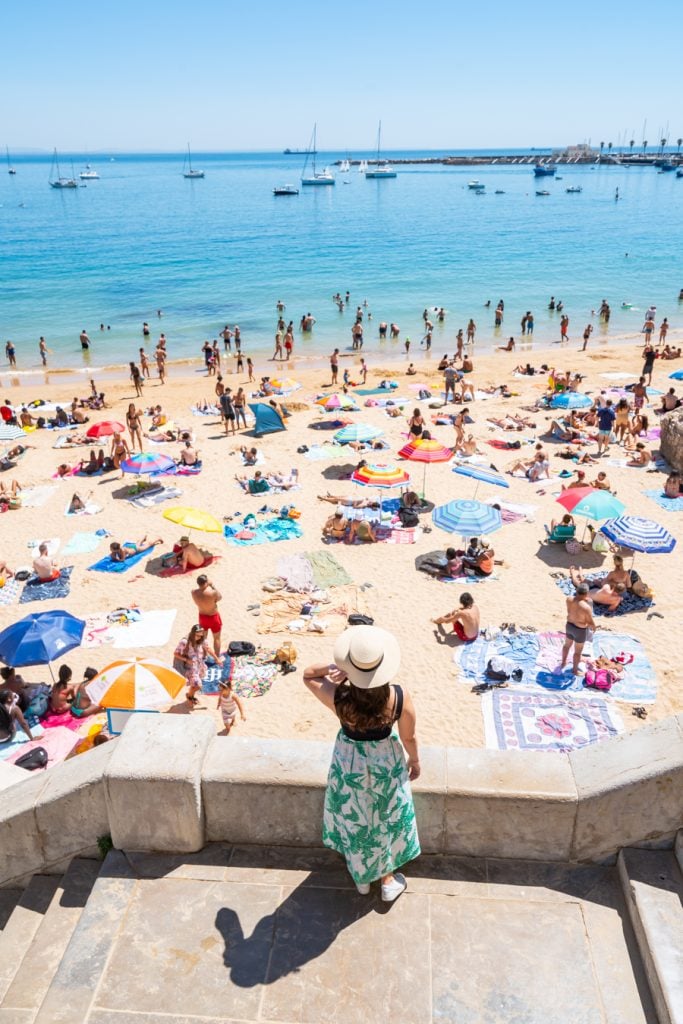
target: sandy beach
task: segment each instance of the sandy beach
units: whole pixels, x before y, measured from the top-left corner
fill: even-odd
[[[285,431],[254,439],[251,430],[226,438],[219,416],[192,415],[193,404],[213,397],[214,379],[173,365],[165,386],[152,377],[137,400],[130,380],[105,381],[107,410],[90,414],[91,420],[124,419],[130,400],[140,408],[160,404],[170,421],[192,431],[203,463],[201,474],[167,479],[183,492],[177,499],[148,509],[135,508],[124,496],[135,478],[114,472],[100,477],[52,479],[61,461],[74,465],[90,448],[54,449],[58,431],[38,430],[27,435],[28,452],[1,477],[6,485],[14,477],[26,488],[49,487],[40,506],[9,511],[1,517],[0,555],[13,569],[31,563],[28,542],[57,537],[62,541],[56,556],[61,565],[73,565],[70,595],[62,600],[0,606],[0,629],[31,611],[62,607],[81,617],[103,616],[117,608],[135,606],[145,612],[177,609],[169,639],[160,646],[113,649],[110,645],[74,649],[66,659],[78,680],[87,664],[99,669],[118,657],[148,654],[171,663],[174,648],[196,619],[190,592],[197,573],[165,578],[158,576],[158,558],[147,558],[118,576],[86,570],[107,551],[108,539],[94,553],[64,554],[64,547],[75,532],[105,529],[119,542],[161,537],[165,543],[151,554],[168,551],[185,531],[163,518],[163,510],[177,504],[203,509],[220,519],[292,502],[300,512],[301,538],[249,547],[229,546],[219,533],[194,533],[193,540],[219,559],[206,571],[222,594],[223,640],[249,640],[271,651],[290,638],[297,649],[299,672],[277,677],[267,694],[245,701],[247,721],[236,723],[235,735],[325,740],[331,737],[329,714],[303,690],[300,666],[331,658],[332,638],[324,634],[259,634],[262,617],[254,606],[264,601],[263,581],[277,574],[278,560],[295,553],[325,550],[334,556],[361,590],[359,599],[374,621],[400,637],[403,657],[399,681],[411,688],[417,708],[420,742],[472,747],[485,745],[481,699],[459,675],[452,637],[438,637],[430,620],[455,608],[461,591],[470,588],[481,611],[482,625],[497,626],[504,622],[562,631],[565,619],[565,598],[550,574],[575,563],[587,570],[612,565],[611,558],[590,551],[571,556],[560,545],[543,545],[544,525],[565,511],[555,502],[562,483],[557,472],[576,466],[557,457],[561,444],[548,442],[552,478],[538,485],[508,475],[509,490],[479,484],[476,497],[533,506],[527,519],[506,524],[490,537],[498,563],[494,578],[471,588],[432,579],[414,569],[417,555],[449,546],[452,539],[423,516],[422,523],[431,527],[413,544],[323,545],[320,530],[334,508],[316,497],[327,492],[369,496],[338,475],[361,456],[311,461],[296,449],[332,440],[330,433],[312,428],[331,417],[313,403],[318,395],[331,392],[329,372],[293,362],[276,367],[257,365],[255,373],[290,376],[303,385],[282,401],[293,411]],[[513,379],[513,367],[527,360],[585,374],[583,389],[593,394],[621,383],[604,375],[625,374],[623,384],[638,377],[642,363],[640,338],[621,345],[598,346],[582,354],[576,344],[541,351],[474,355],[473,379],[477,388],[508,382],[513,398],[488,397],[468,404],[472,431],[486,460],[503,472],[518,456],[530,458],[535,440],[543,440],[553,415],[545,410],[527,414],[536,427],[510,434],[486,421],[533,405],[546,389],[547,374]],[[643,643],[658,680],[658,699],[647,707],[649,721],[682,711],[683,699],[675,660],[670,655],[674,631],[683,618],[680,545],[669,555],[637,555],[636,568],[655,593],[654,618],[640,612],[600,621],[601,627],[629,634]],[[426,385],[436,400],[442,389],[436,366],[444,346],[440,343],[427,369],[420,356],[417,376],[405,376],[406,361],[378,365],[379,356],[368,352],[368,390],[387,377],[400,384],[394,394],[406,399],[405,415],[393,419],[376,406],[349,413],[341,418],[380,427],[390,448],[376,459],[391,463],[407,440],[407,418],[417,404],[417,385]],[[603,468],[629,513],[656,520],[678,536],[678,514],[664,510],[642,492],[662,486],[666,475],[611,463],[626,456],[613,444],[609,456],[586,470],[590,480]],[[234,481],[235,473],[250,474],[235,449],[255,445],[265,458],[264,472],[299,470],[301,488],[288,494],[249,495]],[[427,466],[426,497],[437,505],[475,495],[476,481],[454,474],[450,463]],[[17,407],[38,397],[67,406],[77,391],[57,375],[46,384],[3,388],[2,397]],[[64,509],[75,490],[103,509],[97,515],[65,518]],[[433,437],[451,447],[454,428],[430,422],[437,412],[424,400],[419,404]],[[670,386],[667,377],[681,363],[657,360],[652,385],[663,392]],[[192,714],[215,715],[217,732],[222,728],[214,697],[205,696]],[[490,448],[487,440],[521,438],[520,453]],[[411,475],[411,486],[422,492],[423,465],[398,461]],[[180,443],[149,443],[144,449],[178,457]],[[22,669],[25,680],[49,682],[47,666]],[[626,730],[642,726],[627,703],[619,706]],[[225,383],[249,391],[246,375],[225,374]],[[359,360],[355,353],[341,362],[357,380]],[[181,693],[172,713],[190,713]],[[650,399],[650,427],[659,425]],[[646,445],[656,452],[657,440]]]

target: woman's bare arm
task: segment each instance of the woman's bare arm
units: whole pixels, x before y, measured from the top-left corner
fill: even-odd
[[[338,685],[346,678],[335,665],[317,663],[304,669],[303,678],[304,683],[314,696],[331,711],[335,711],[334,702],[334,696]]]

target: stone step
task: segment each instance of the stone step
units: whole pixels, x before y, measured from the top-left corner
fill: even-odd
[[[29,948],[58,887],[60,880],[58,876],[37,875],[32,877],[11,914],[0,936],[0,1004],[1,1004],[20,966],[24,956]]]
[[[86,904],[73,931],[35,1018],[35,1024],[83,1024],[87,1020],[96,989],[102,975],[112,947],[116,940],[135,885],[135,878],[122,854],[112,850],[101,867]]]
[[[6,1024],[15,1011],[30,1011],[32,1015],[26,1019],[33,1020],[43,1000],[85,906],[101,866],[98,860],[74,859],[59,882],[46,912],[42,918],[0,1005],[0,1024]]]
[[[0,888],[0,933],[2,933],[23,893],[23,888]]]
[[[683,876],[673,852],[629,848],[621,851],[618,860],[618,867],[636,937],[647,974],[660,1024],[683,1024]]]

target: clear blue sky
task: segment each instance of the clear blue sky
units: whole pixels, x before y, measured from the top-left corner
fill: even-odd
[[[189,138],[195,150],[275,149],[306,146],[314,120],[319,124],[319,148],[372,148],[381,116],[385,148],[446,148],[549,145],[591,140],[616,142],[620,133],[641,142],[645,118],[651,144],[669,121],[669,138],[683,136],[682,78],[677,50],[683,24],[681,0],[660,0],[656,3],[575,0],[571,3],[487,0],[465,3],[460,0],[322,3],[318,0],[117,0],[113,3],[35,1],[3,3],[2,30],[0,141],[16,151],[26,147],[67,150],[179,150]]]

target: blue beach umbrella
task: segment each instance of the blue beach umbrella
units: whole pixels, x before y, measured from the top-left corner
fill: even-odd
[[[457,474],[475,479],[479,483],[485,483],[506,488],[509,488],[509,483],[502,474],[497,471],[487,467],[467,464],[460,464],[453,467],[452,471]]]
[[[667,529],[651,520],[634,516],[628,515],[607,521],[600,529],[602,533],[615,543],[632,551],[652,554],[659,553],[669,553],[676,546],[676,540]]]
[[[434,524],[447,532],[460,535],[464,537],[484,535],[497,531],[503,525],[500,510],[476,500],[461,499],[450,502],[433,510],[432,515]]]
[[[84,621],[63,610],[54,610],[46,612],[33,613],[7,627],[0,635],[0,659],[12,667],[49,664],[53,660],[60,658],[76,647],[80,646],[85,625]]]
[[[559,409],[574,409],[587,408],[593,405],[593,401],[588,395],[574,392],[564,392],[554,396],[551,400],[549,407]]]
[[[669,375],[669,379],[678,380],[683,380],[683,369],[679,370],[676,370]]]
[[[334,434],[334,439],[340,443],[347,443],[352,441],[359,442],[366,442],[374,439],[384,434],[381,429],[368,424],[351,424],[342,428]]]

